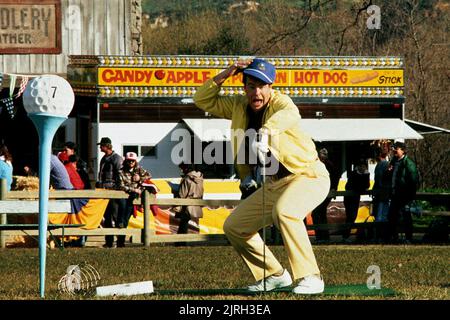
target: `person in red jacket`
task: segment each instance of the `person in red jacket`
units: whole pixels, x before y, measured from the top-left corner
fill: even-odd
[[[77,166],[78,158],[76,155],[71,155],[68,157],[68,161],[64,165],[69,175],[70,180],[74,188],[78,190],[83,189],[85,185],[79,174],[77,170]]]

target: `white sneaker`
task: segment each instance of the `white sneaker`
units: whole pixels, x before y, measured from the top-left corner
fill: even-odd
[[[281,276],[275,276],[273,275],[259,281],[255,284],[247,287],[247,290],[253,292],[260,292],[264,291],[264,281],[265,279],[266,291],[270,291],[279,288],[281,288],[289,286],[292,284],[292,279],[289,273],[285,268]]]
[[[293,293],[300,294],[315,294],[322,293],[324,290],[324,282],[320,275],[311,275],[303,278],[293,290]]]

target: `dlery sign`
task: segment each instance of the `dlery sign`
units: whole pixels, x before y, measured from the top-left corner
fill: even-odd
[[[28,53],[43,53],[54,54],[61,53],[61,4],[59,0],[0,0],[0,53],[7,54]]]

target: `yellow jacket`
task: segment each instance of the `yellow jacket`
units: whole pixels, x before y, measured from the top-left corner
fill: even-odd
[[[303,131],[300,126],[300,115],[297,107],[287,95],[282,94],[278,91],[272,89],[272,94],[263,116],[263,128],[267,130],[269,135],[269,148],[273,156],[291,172],[298,175],[303,174],[313,177],[320,175],[328,175],[326,168],[318,159],[318,157],[315,145],[310,136]],[[244,141],[242,133],[247,129],[248,123],[248,118],[246,110],[248,102],[247,97],[243,95],[233,96],[219,96],[220,88],[212,79],[209,79],[199,88],[194,96],[194,101],[197,107],[218,117],[232,120],[231,127],[232,131],[231,138],[232,148],[237,171],[241,180],[252,171],[249,165],[236,163],[238,151]]]

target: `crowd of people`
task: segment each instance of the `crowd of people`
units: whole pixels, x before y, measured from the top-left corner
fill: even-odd
[[[104,136],[97,145],[104,154],[101,159],[95,188],[125,191],[129,197],[125,199],[110,199],[106,208],[102,222],[102,226],[108,228],[127,228],[130,218],[138,208],[134,205],[133,201],[141,196],[146,187],[153,194],[156,187],[151,180],[151,173],[139,165],[137,153],[128,151],[123,157],[114,151],[111,139]],[[67,141],[61,151],[51,155],[50,160],[50,186],[56,190],[74,190],[93,189],[87,169],[87,163],[77,155],[77,145],[73,142]],[[203,195],[203,174],[192,166],[180,163],[181,177],[180,185],[174,192],[175,197],[190,199],[201,199]],[[202,209],[198,206],[182,206],[174,208],[176,218],[179,219],[178,234],[188,233],[190,224],[199,229],[199,220],[202,216]],[[6,145],[3,142],[0,146],[0,179],[5,179],[8,192],[13,184],[13,158]],[[104,247],[125,247],[125,235],[117,236],[116,244],[114,244],[114,236],[107,235]],[[73,212],[79,212],[89,199],[71,199]],[[27,163],[22,169],[22,175],[26,177],[38,177],[37,173]],[[84,246],[87,237],[81,237],[69,244],[76,246]],[[154,216],[157,209],[153,205],[152,210]]]
[[[387,143],[378,146],[372,193],[372,218],[378,223],[374,229],[367,232],[359,228],[356,233],[356,241],[372,241],[386,243],[399,243],[398,228],[401,220],[405,235],[404,243],[413,242],[411,213],[408,208],[415,196],[418,183],[417,169],[413,161],[408,157],[405,143],[398,141],[391,146]],[[145,187],[144,182],[152,177],[150,172],[140,166],[135,152],[127,152],[124,159],[112,149],[112,141],[105,136],[98,144],[104,155],[101,160],[96,187],[112,190],[123,190],[129,194],[128,199],[111,199],[105,212],[102,226],[109,227],[126,228],[134,209],[133,200],[140,197]],[[76,153],[77,145],[69,141],[64,144],[64,149],[56,155],[51,155],[51,184],[54,189],[76,190],[92,188],[87,169],[87,164]],[[352,171],[348,172],[345,190],[355,192],[355,195],[344,196],[344,203],[347,223],[355,222],[360,205],[360,193],[364,193],[370,188],[370,178],[366,159],[358,159],[354,164]],[[175,193],[175,197],[193,199],[201,199],[203,195],[203,175],[195,166],[182,163],[180,169],[182,177],[179,188]],[[188,233],[190,224],[198,229],[202,211],[200,206],[180,206],[172,208],[179,223],[177,234]],[[0,148],[0,178],[6,179],[8,191],[11,187],[13,178],[13,158],[6,145],[2,144]],[[337,191],[341,173],[329,158],[327,149],[323,148],[318,151],[318,158],[325,166],[330,176],[330,191]],[[249,175],[243,178],[240,187],[243,200],[255,192],[262,184],[253,168]],[[332,198],[328,197],[312,210],[314,224],[327,224],[327,210]],[[315,231],[316,243],[328,243],[330,239],[329,230],[320,228]],[[350,243],[351,228],[345,228],[342,233],[343,242]],[[30,166],[23,166],[24,176],[37,176]],[[114,236],[105,236],[105,247],[113,247]],[[117,247],[123,247],[125,243],[125,236],[117,236]],[[77,210],[86,203],[87,199],[80,199],[74,202]],[[86,242],[84,237],[81,243]]]
[[[372,215],[377,223],[374,233],[368,233],[365,237],[377,242],[386,243],[400,243],[399,232],[400,221],[402,221],[405,237],[402,242],[409,244],[413,242],[413,223],[411,213],[409,209],[415,197],[419,180],[417,168],[414,162],[407,154],[406,144],[402,141],[396,141],[392,146],[387,142],[382,143],[377,150],[377,164],[374,171],[374,184],[372,190]],[[365,191],[369,189],[370,182],[368,177],[361,178],[365,174],[368,176],[367,168],[357,168],[360,179],[354,179],[360,183],[356,191]],[[359,232],[356,239],[363,233]]]
[[[357,227],[356,234],[356,242],[400,243],[398,228],[401,220],[405,235],[404,243],[411,243],[413,239],[412,229],[413,227],[410,206],[414,199],[418,185],[418,174],[416,166],[412,159],[407,156],[406,143],[397,140],[393,145],[389,140],[384,140],[375,149],[377,163],[374,170],[374,181],[372,191],[372,209],[369,216],[376,224],[375,228],[365,230]],[[345,191],[350,191],[354,194],[344,196],[345,217],[345,223],[350,224],[356,221],[361,202],[361,194],[367,193],[370,187],[370,176],[367,159],[359,158],[353,164],[352,170],[347,173],[347,180],[345,184]],[[340,177],[340,172],[328,157],[328,151],[324,148],[319,151],[319,157],[326,166],[330,174],[331,184],[330,191],[336,191]],[[327,208],[332,198],[329,197],[312,212],[314,223],[321,224],[327,224]],[[318,229],[315,234],[317,243],[328,243],[330,239],[328,230]],[[342,239],[344,243],[353,243],[350,236],[352,228],[348,227],[342,231]]]
[[[113,150],[111,138],[103,137],[98,144],[100,149],[104,154],[100,162],[99,172],[96,187],[113,190],[123,190],[129,195],[127,199],[111,199],[105,212],[103,223],[105,227],[109,227],[126,228],[135,209],[133,201],[141,196],[146,186],[153,185],[149,182],[152,176],[151,173],[138,164],[138,155],[134,152],[127,152],[123,158]],[[174,193],[176,197],[191,199],[201,199],[203,196],[203,177],[202,173],[196,170],[194,166],[181,163],[180,168],[182,177],[177,192]],[[202,208],[198,206],[181,206],[174,208],[176,218],[179,219],[178,230],[178,234],[188,233],[189,225],[190,221],[198,227],[199,220],[202,216]],[[114,236],[105,236],[105,243],[104,247],[110,248],[114,246]],[[121,235],[117,237],[116,247],[125,247],[125,236]]]
[[[415,198],[419,180],[417,168],[412,159],[407,154],[406,144],[402,142],[397,142],[392,147],[393,153],[393,157],[383,174],[382,179],[387,179],[388,183],[387,187],[392,186],[390,189],[389,206],[387,219],[388,225],[382,236],[385,241],[397,243],[399,240],[398,230],[399,220],[402,217],[405,230],[405,241],[410,244],[413,240],[413,225],[411,211],[407,208]],[[381,203],[383,200],[383,188],[379,194],[377,187],[374,192],[376,205],[379,205],[378,196]],[[386,187],[381,181],[382,187]],[[385,214],[386,211],[380,210]]]
[[[373,198],[371,214],[376,222],[385,223],[376,226],[375,232],[368,235],[373,240],[383,242],[399,242],[398,231],[399,219],[403,220],[406,243],[412,242],[412,220],[410,211],[404,209],[413,201],[417,187],[418,177],[416,166],[406,153],[406,145],[402,142],[396,142],[390,149],[385,145],[378,147],[377,164],[374,171]],[[124,159],[112,150],[112,141],[105,136],[98,144],[104,155],[101,160],[98,180],[95,187],[116,190],[123,190],[129,194],[129,199],[112,199],[106,210],[103,223],[105,227],[113,227],[126,228],[134,209],[133,200],[142,195],[144,181],[151,178],[151,173],[139,166],[136,152],[127,152]],[[76,153],[76,145],[68,140],[60,153],[51,156],[51,183],[54,189],[91,189],[91,184],[87,170],[87,164]],[[180,168],[182,179],[175,196],[180,198],[199,199],[203,198],[203,175],[194,166],[181,163]],[[354,169],[348,173],[345,190],[360,193],[366,192],[370,186],[370,179],[366,159],[358,159],[354,164]],[[201,206],[179,206],[174,208],[175,215],[180,221],[177,233],[188,233],[189,224],[199,225],[199,220],[202,216]],[[5,144],[0,146],[0,178],[7,179],[7,188],[11,188],[13,173],[12,156]],[[327,149],[323,148],[318,151],[319,158],[324,164],[330,175],[330,191],[337,191],[341,173],[329,158]],[[251,174],[243,179],[240,185],[243,200],[261,187],[260,178],[256,177],[257,173],[254,169]],[[344,196],[344,203],[347,223],[355,222],[360,204],[360,195]],[[327,210],[332,198],[328,197],[312,211],[314,224],[327,224]],[[318,243],[327,243],[330,239],[329,231],[325,229],[317,229],[315,235]],[[36,176],[35,172],[28,166],[24,166],[24,176]],[[350,228],[343,230],[343,241],[350,243]],[[113,236],[106,236],[106,247],[113,247]],[[117,247],[124,247],[124,236],[118,236]],[[367,240],[359,229],[356,234],[357,240]],[[83,206],[82,200],[78,206]]]

